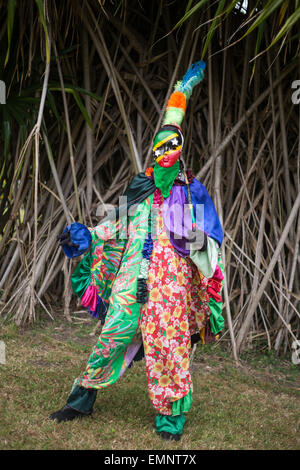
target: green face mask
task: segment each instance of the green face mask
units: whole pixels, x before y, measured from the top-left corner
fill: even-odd
[[[178,176],[180,167],[179,160],[174,165],[168,168],[162,167],[156,163],[154,165],[154,180],[156,187],[160,189],[162,194],[165,199],[170,195],[170,191],[177,176]]]

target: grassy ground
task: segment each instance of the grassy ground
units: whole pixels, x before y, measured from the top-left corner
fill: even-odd
[[[242,366],[237,368],[232,360],[221,347],[198,346],[192,365],[194,392],[194,402],[186,422],[184,434],[179,442],[166,442],[156,435],[154,428],[155,411],[148,399],[144,361],[137,362],[117,384],[98,393],[93,415],[85,419],[59,424],[48,419],[50,413],[57,410],[64,404],[74,380],[85,368],[90,351],[97,338],[89,335],[96,324],[82,314],[78,314],[72,325],[59,318],[53,322],[40,321],[33,329],[19,329],[11,324],[0,322],[0,339],[6,343],[6,365],[0,365],[0,449],[104,449],[108,450],[123,449],[163,450],[228,449],[299,449],[299,366],[293,365],[290,359],[276,359],[271,355],[248,354],[242,362]]]

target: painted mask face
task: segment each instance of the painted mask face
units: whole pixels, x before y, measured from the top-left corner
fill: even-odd
[[[182,146],[183,142],[182,135],[175,128],[171,130],[168,129],[159,131],[154,140],[153,151],[153,156],[157,164],[164,168],[168,168],[174,165],[180,157],[182,150]]]

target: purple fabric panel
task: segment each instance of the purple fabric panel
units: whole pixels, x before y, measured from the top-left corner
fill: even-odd
[[[183,186],[177,186],[173,185],[169,198],[164,199],[163,206],[163,220],[165,229],[170,241],[176,250],[181,256],[185,257],[189,256],[190,252],[186,238],[188,229],[192,230],[192,221]]]
[[[221,246],[223,238],[223,231],[220,222],[219,218],[212,200],[206,189],[199,181],[194,178],[190,184],[190,188],[192,200],[194,208],[194,212],[196,219],[196,223],[198,227],[205,232],[208,236],[212,238],[218,242],[219,246]],[[188,187],[184,186],[184,191],[187,198],[187,188]],[[204,208],[204,213],[200,210]],[[197,212],[197,208],[200,209]]]
[[[131,343],[127,348],[124,360],[120,373],[120,377],[122,376],[129,365],[130,365],[141,346],[142,342],[142,341],[139,343]]]

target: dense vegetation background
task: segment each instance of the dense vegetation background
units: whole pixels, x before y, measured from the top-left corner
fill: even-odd
[[[300,143],[299,138],[300,110],[296,79],[300,81],[299,36],[300,2],[283,0],[267,1],[141,1],[10,0],[0,2],[0,79],[6,84],[6,103],[0,105],[0,189],[0,268],[1,316],[15,320],[18,325],[34,321],[41,310],[53,318],[53,304],[60,304],[69,320],[72,297],[69,280],[75,261],[66,260],[57,244],[56,237],[68,223],[77,220],[90,226],[98,223],[97,206],[102,202],[115,204],[133,176],[151,165],[151,142],[163,115],[165,105],[173,86],[192,62],[202,59],[207,63],[205,78],[190,100],[183,126],[186,139],[185,161],[207,188],[215,203],[224,228],[223,258],[226,268],[226,282],[224,288],[224,315],[227,327],[220,341],[228,341],[236,358],[245,347],[267,348],[285,354],[299,337]]]

